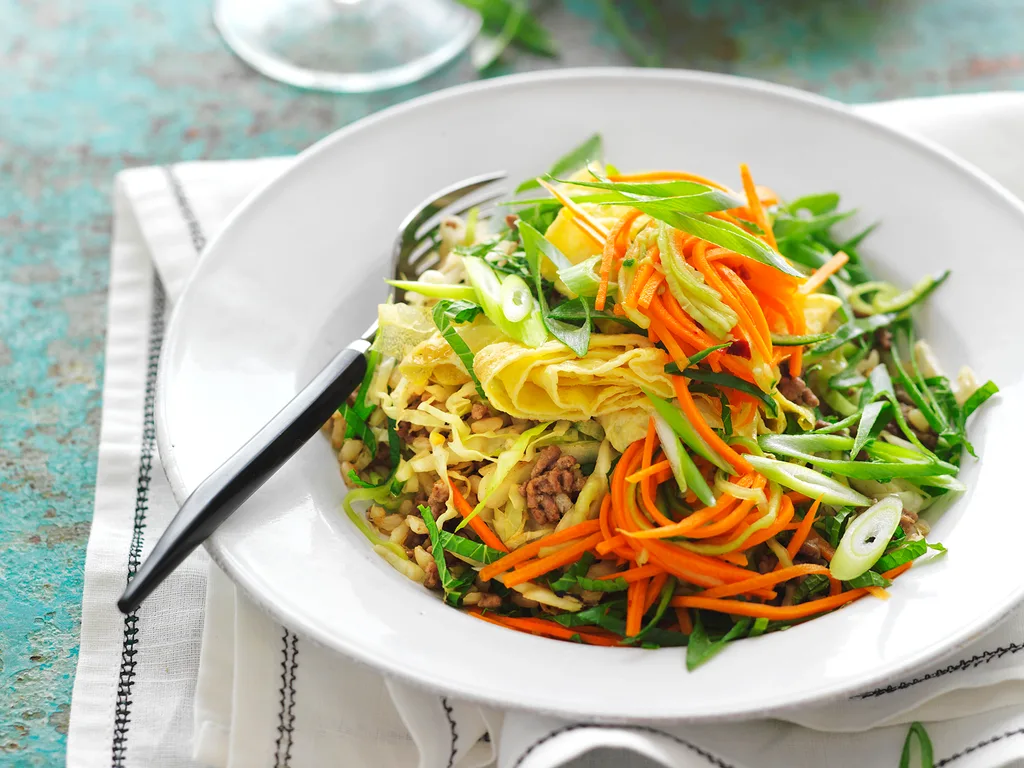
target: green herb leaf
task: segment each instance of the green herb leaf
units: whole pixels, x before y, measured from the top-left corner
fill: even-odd
[[[700,611],[695,611],[693,630],[689,637],[686,663],[688,671],[693,671],[723,650],[728,642],[746,635],[751,626],[752,622],[749,618],[745,618],[735,623],[727,633],[717,640],[711,640],[704,629]]]
[[[361,480],[354,470],[350,471],[349,478],[352,483],[363,488],[388,488],[390,496],[397,496],[401,491],[403,484],[394,479],[400,463],[400,439],[397,432],[395,419],[387,418],[388,430],[389,458],[389,475],[380,483],[375,485]]]
[[[344,402],[337,410],[345,418],[346,424],[345,435],[346,439],[355,438],[361,440],[371,452],[371,455],[375,456],[377,443],[372,430],[366,422],[353,407]]]
[[[888,403],[875,401],[869,404],[862,409],[854,444],[851,450],[853,456],[857,455],[869,440],[875,439],[887,421],[878,419],[882,413],[888,409]]]
[[[578,311],[584,313],[584,320],[579,327],[551,316],[542,283],[540,258],[542,253],[559,269],[569,264],[568,259],[539,232],[528,224],[520,223],[519,231],[522,237],[527,261],[533,277],[544,325],[549,332],[568,347],[579,357],[584,357],[589,349],[591,330],[590,308],[588,303],[581,297],[564,303],[570,304],[573,311]]]
[[[444,549],[462,558],[468,559],[483,565],[488,565],[503,557],[506,553],[469,539],[443,530],[439,530],[439,539]]]
[[[837,547],[841,539],[854,508],[850,507],[844,507],[837,510],[835,514],[831,516],[826,516],[819,519],[821,526],[826,538],[834,550]]]
[[[773,232],[778,240],[805,238],[817,232],[826,231],[836,224],[854,215],[856,211],[852,210],[840,213],[830,213],[806,217],[795,217],[781,213],[777,216],[773,225]]]
[[[980,387],[967,399],[962,408],[962,418],[965,421],[984,403],[995,394],[999,392],[999,388],[990,380]]]
[[[614,192],[617,196],[605,201],[598,201],[602,204],[614,205],[643,203],[665,213],[702,214],[731,209],[744,204],[741,200],[729,194],[697,182],[678,180],[662,182],[615,182],[606,180],[594,181],[569,181],[553,177],[553,181]]]
[[[426,526],[432,546],[432,554],[438,573],[439,581],[445,593],[445,601],[456,607],[460,604],[469,586],[475,579],[475,572],[471,569],[461,577],[457,576],[448,568],[444,555],[444,549],[436,522],[428,506],[420,505],[419,510]]]
[[[883,573],[911,561],[915,560],[923,555],[930,549],[943,553],[947,551],[942,544],[926,542],[923,538],[914,541],[908,542],[885,554],[875,563],[871,570]]]
[[[579,577],[585,575],[591,564],[593,563],[594,557],[592,553],[586,552],[580,559],[567,568],[563,574],[555,580],[550,583],[551,590],[558,592],[565,592],[576,586]]]
[[[822,574],[811,574],[800,581],[793,593],[793,602],[798,604],[823,593],[828,590],[830,582],[828,577]]]
[[[778,334],[772,333],[771,338],[773,346],[801,346],[815,344],[824,341],[833,335],[829,333],[824,333],[801,335]]]
[[[719,372],[708,371],[698,368],[687,368],[682,375],[691,379],[737,390],[753,396],[762,402],[770,415],[775,416],[777,412],[777,406],[774,399],[754,385],[731,374]]]
[[[747,635],[748,639],[759,636],[765,633],[769,626],[770,620],[764,617],[759,617],[754,620],[753,624]]]
[[[842,346],[847,343],[883,327],[891,325],[902,317],[896,313],[884,313],[855,319],[843,325],[833,334],[832,338],[814,345],[810,351],[815,355],[824,355]]]
[[[603,158],[603,141],[600,133],[595,133],[579,145],[557,160],[548,171],[546,175],[554,177],[570,174],[585,167],[591,162],[601,162]],[[541,187],[536,178],[532,178],[520,184],[516,190],[516,194],[531,189]]]
[[[874,570],[868,570],[860,576],[845,582],[850,588],[859,588],[872,586],[877,587],[886,588],[890,586],[892,582]]]
[[[462,300],[448,300],[443,303],[442,311],[454,324],[463,324],[471,321],[478,315],[483,313],[483,308],[474,302]]]
[[[887,299],[876,299],[871,303],[875,311],[881,313],[901,312],[906,310],[925,299],[945,281],[952,272],[948,270],[938,277],[929,276],[924,278],[911,288]]]
[[[455,311],[457,315],[460,311],[464,313],[470,311],[466,309],[459,310],[453,309],[454,302],[450,300],[441,300],[435,306],[432,313],[434,322],[443,337],[462,362],[474,383],[479,396],[486,401],[486,396],[481,383],[475,373],[473,366],[474,356],[469,347],[459,334],[451,323],[450,312]]]
[[[609,592],[607,593],[626,591],[630,584],[620,577],[602,580],[582,577],[577,578],[577,583],[582,590],[586,591]]]
[[[814,216],[820,216],[824,214],[832,213],[838,206],[840,199],[839,195],[835,193],[820,193],[805,196],[797,199],[785,206],[786,211],[793,213],[803,210],[808,212]]]

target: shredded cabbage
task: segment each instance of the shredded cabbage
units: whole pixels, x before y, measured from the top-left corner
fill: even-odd
[[[609,491],[609,485],[607,476],[611,467],[612,455],[612,447],[609,440],[605,440],[600,444],[594,470],[586,481],[577,498],[574,507],[563,516],[556,527],[556,531],[561,530],[595,517],[599,509],[601,501]]]

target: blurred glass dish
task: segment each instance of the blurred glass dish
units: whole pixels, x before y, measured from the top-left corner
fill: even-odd
[[[214,21],[225,42],[244,61],[267,77],[302,88],[348,93],[371,92],[412,83],[433,72],[462,52],[480,30],[480,16],[451,0],[215,0]]]

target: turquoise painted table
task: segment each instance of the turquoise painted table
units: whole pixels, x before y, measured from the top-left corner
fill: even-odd
[[[330,131],[384,106],[477,76],[464,60],[418,86],[367,97],[342,97],[302,92],[262,79],[230,55],[211,27],[209,0],[145,3],[134,0],[52,0],[40,3],[0,0],[0,307],[0,765],[57,765],[63,760],[78,639],[83,564],[90,522],[100,416],[112,177],[120,168],[187,159],[246,157],[296,152]],[[795,85],[848,101],[978,90],[1024,88],[1024,0],[667,0],[662,4],[671,23],[669,65],[738,73]],[[506,70],[552,66],[626,63],[593,0],[539,3],[564,52],[557,63],[517,54]]]

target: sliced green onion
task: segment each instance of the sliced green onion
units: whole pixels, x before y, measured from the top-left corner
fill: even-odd
[[[748,455],[744,458],[759,472],[767,478],[781,485],[815,499],[821,498],[823,503],[840,506],[867,506],[872,502],[869,498],[825,475],[811,468],[796,464],[758,456]]]
[[[594,256],[567,268],[563,268],[558,271],[558,276],[569,291],[576,296],[597,296],[601,280],[599,272],[602,256]],[[617,289],[617,285],[609,282],[609,293]]]
[[[894,532],[899,525],[903,509],[902,500],[897,496],[887,496],[856,517],[848,526],[830,562],[830,573],[836,580],[849,581],[860,576],[870,569],[882,556]]]
[[[874,312],[879,313],[901,312],[922,301],[944,282],[950,276],[950,271],[948,270],[938,277],[930,276],[926,277],[909,289],[893,296],[876,296],[872,302]]]
[[[528,313],[519,321],[510,321],[504,313],[502,287],[505,281],[514,278],[522,282],[521,278],[513,275],[505,275],[504,280],[500,279],[493,269],[483,260],[478,258],[464,258],[463,261],[469,281],[474,288],[487,317],[507,335],[529,347],[537,347],[547,341],[548,334],[539,313]]]
[[[818,343],[832,337],[831,333],[824,333],[801,335],[777,334],[771,333],[771,341],[774,346],[800,346]]]
[[[431,298],[459,300],[477,302],[478,298],[475,290],[472,286],[455,284],[435,284],[413,281],[385,280],[387,284],[400,290],[417,293]]]
[[[534,309],[535,303],[527,283],[521,278],[515,275],[508,275],[501,282],[501,288],[502,310],[507,320],[512,323],[517,323],[521,321]]]
[[[737,471],[713,450],[696,431],[689,421],[675,405],[656,396],[644,388],[644,393],[654,406],[658,414],[662,417],[689,448],[719,468],[731,475]]]
[[[691,489],[706,506],[713,506],[716,502],[715,496],[683,446],[679,437],[666,420],[659,414],[654,414],[655,426],[662,448],[671,467],[678,486],[680,495],[686,494],[687,489]]]
[[[681,540],[676,542],[681,547],[700,554],[713,555],[719,555],[740,549],[752,535],[771,526],[776,522],[780,506],[782,494],[781,485],[771,482],[766,514],[760,517],[750,525],[735,539],[728,543],[716,545],[695,543]]]

